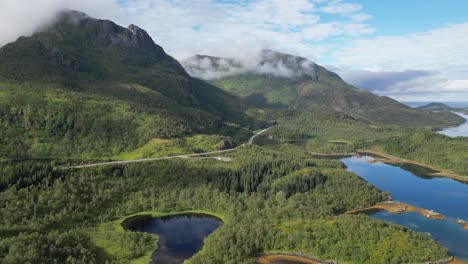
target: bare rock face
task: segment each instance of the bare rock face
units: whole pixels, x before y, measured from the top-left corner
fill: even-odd
[[[137,48],[142,50],[149,54],[156,56],[161,56],[165,54],[163,49],[159,46],[154,43],[152,39],[145,30],[142,29],[137,26],[132,24],[123,32],[123,36],[122,40],[123,44],[129,47],[133,48]]]
[[[86,30],[86,33],[89,39],[94,39],[98,41],[102,44],[108,46],[112,45],[117,47],[133,49],[142,51],[148,55],[155,58],[162,58],[167,56],[163,48],[156,44],[146,31],[137,26],[132,24],[126,28],[120,26],[109,20],[101,20],[92,18],[81,12],[69,10],[67,10],[60,13],[57,20],[56,25],[68,25],[77,26]]]

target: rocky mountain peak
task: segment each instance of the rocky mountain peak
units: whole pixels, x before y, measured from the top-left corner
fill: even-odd
[[[87,35],[88,39],[94,39],[107,46],[111,45],[115,46],[140,50],[155,58],[161,58],[167,56],[163,48],[157,45],[146,31],[133,24],[130,25],[126,28],[120,26],[109,20],[95,19],[82,12],[71,10],[64,10],[58,14],[56,22],[53,27],[57,32],[57,34],[69,34],[69,32],[64,32],[60,27],[72,25],[76,26],[78,31],[84,31]]]
[[[127,28],[123,35],[123,40],[122,38],[123,43],[129,47],[141,49],[147,53],[157,56],[161,56],[165,54],[163,48],[155,44],[153,40],[146,31],[135,25],[131,24]]]

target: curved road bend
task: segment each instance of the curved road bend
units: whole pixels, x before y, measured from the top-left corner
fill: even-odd
[[[209,152],[202,153],[188,154],[172,156],[161,157],[155,158],[148,158],[129,160],[114,161],[95,163],[82,165],[70,166],[58,167],[62,169],[87,168],[108,165],[112,165],[125,164],[152,161],[181,158],[188,158],[208,155],[215,154],[225,153],[234,151],[236,148],[221,150]],[[255,138],[269,130],[271,127],[262,130],[256,133],[248,140],[247,144],[251,146],[254,142]]]

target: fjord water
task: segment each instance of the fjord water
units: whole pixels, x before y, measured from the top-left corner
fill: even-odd
[[[349,171],[353,172],[383,191],[391,193],[394,200],[410,204],[416,207],[431,209],[452,218],[458,218],[468,220],[468,185],[448,178],[439,178],[431,177],[422,173],[415,174],[417,170],[413,168],[411,172],[395,165],[390,165],[379,162],[370,163],[369,161],[373,159],[372,157],[352,157],[343,159],[342,160],[347,167]]]
[[[461,113],[453,112],[461,116],[467,120],[464,124],[460,124],[462,125],[456,127],[443,129],[444,130],[437,132],[451,137],[456,137],[460,136],[464,137],[468,137],[468,115],[466,115]]]
[[[222,225],[222,221],[216,218],[209,216],[194,214],[183,214],[157,218],[149,217],[133,228],[132,231],[146,232],[159,235],[158,248],[153,254],[151,263],[166,264],[173,264],[180,263],[196,254],[203,246],[203,240],[214,231]]]
[[[453,221],[449,220],[437,220],[429,219],[416,212],[411,212],[399,215],[386,212],[387,211],[379,211],[372,214],[371,217],[378,219],[395,223],[409,228],[415,231],[425,233],[429,233],[431,237],[449,250],[450,255],[464,259],[468,259],[468,231],[464,230],[460,225]]]
[[[371,214],[371,217],[396,223],[407,227],[419,232],[425,232],[430,233],[433,238],[447,248],[452,255],[462,258],[468,259],[468,230],[464,230],[462,226],[454,222],[454,218],[468,220],[468,185],[448,178],[436,178],[430,177],[425,169],[412,165],[404,168],[379,162],[368,162],[374,159],[371,157],[351,157],[342,160],[348,169],[383,191],[391,193],[394,200],[406,203],[421,208],[430,209],[443,214],[449,218],[445,220],[438,220],[428,219],[418,213],[407,213],[399,215],[392,214],[382,211]]]

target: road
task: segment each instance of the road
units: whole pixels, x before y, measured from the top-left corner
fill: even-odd
[[[170,159],[183,158],[189,158],[203,156],[208,155],[225,153],[235,151],[236,147],[231,149],[221,150],[202,153],[187,154],[181,155],[170,156],[154,158],[148,158],[129,160],[114,161],[94,163],[90,164],[70,166],[65,166],[59,168],[61,169],[67,169],[86,168],[102,166],[109,165],[117,165],[135,163],[153,161],[166,160]],[[272,127],[269,127],[260,131],[256,133],[248,140],[247,144],[251,146],[254,142],[255,138],[269,130]]]
[[[269,127],[267,128],[262,130],[253,135],[249,140],[247,144],[250,145],[252,145],[253,144],[256,137],[268,131],[271,127]]]

